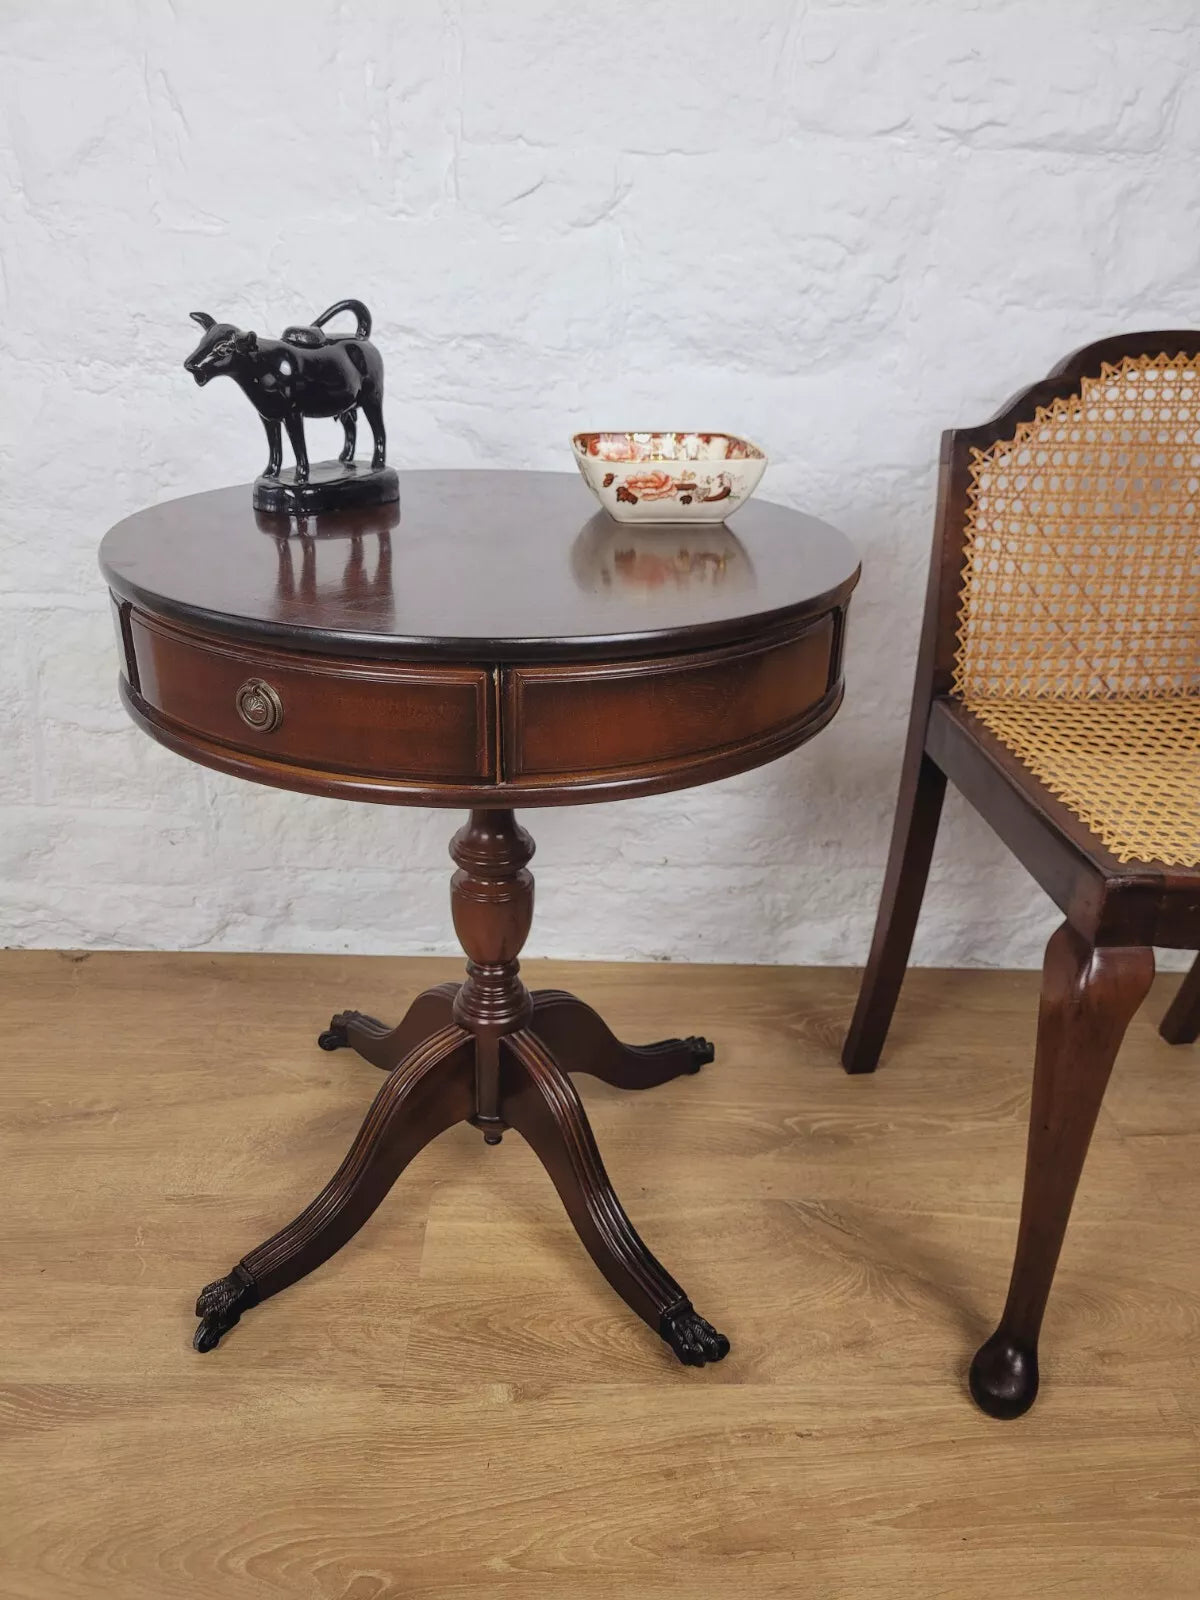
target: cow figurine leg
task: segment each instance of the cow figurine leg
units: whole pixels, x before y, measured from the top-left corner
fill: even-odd
[[[278,477],[281,468],[282,456],[282,431],[281,424],[278,420],[262,418],[269,444],[269,458],[263,476]]]
[[[386,464],[386,437],[383,419],[381,400],[375,395],[368,395],[364,393],[360,399],[361,408],[372,431],[373,439],[372,470],[378,470]]]
[[[305,483],[309,480],[310,469],[305,437],[303,416],[299,413],[290,413],[285,420],[285,424],[295,457],[295,483],[300,484]]]
[[[356,427],[357,413],[355,408],[351,408],[341,413],[338,419],[344,428],[345,438],[344,444],[338,459],[343,463],[349,463],[353,461],[355,455],[356,439]]]

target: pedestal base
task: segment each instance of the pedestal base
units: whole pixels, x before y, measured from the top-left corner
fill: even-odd
[[[528,992],[520,982],[516,957],[532,916],[531,841],[509,811],[476,812],[451,846],[459,868],[452,881],[455,922],[469,957],[466,982],[425,990],[394,1029],[356,1010],[337,1013],[317,1042],[327,1051],[349,1047],[389,1074],[338,1172],[296,1219],[202,1291],[197,1303],[196,1350],[210,1351],[245,1312],[313,1270],[357,1233],[419,1150],[448,1128],[463,1120],[479,1128],[488,1144],[512,1128],[526,1139],[546,1168],[582,1241],[613,1288],[687,1365],[701,1366],[726,1356],[730,1342],[695,1311],[684,1291],[639,1238],[607,1178],[586,1114],[569,1074],[583,1071],[619,1088],[649,1089],[712,1061],[714,1048],[702,1038],[671,1039],[640,1047],[620,1043],[593,1009],[564,991]]]

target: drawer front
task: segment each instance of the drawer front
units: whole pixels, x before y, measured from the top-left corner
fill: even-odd
[[[515,667],[503,672],[504,778],[514,784],[627,777],[705,764],[759,747],[789,747],[837,685],[839,620],[831,613],[801,631],[763,641],[679,657],[596,667]]]
[[[197,636],[133,610],[125,624],[136,671],[134,686],[146,703],[171,721],[217,742],[278,761],[367,776],[451,782],[492,779],[495,771],[491,673],[487,669],[461,666],[427,667],[353,661],[334,664],[327,658],[272,651]]]

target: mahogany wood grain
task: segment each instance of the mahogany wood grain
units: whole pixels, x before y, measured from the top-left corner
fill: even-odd
[[[240,645],[142,615],[125,604],[119,632],[130,644],[121,693],[134,720],[161,743],[206,765],[275,786],[386,803],[521,805],[621,798],[711,781],[772,760],[810,738],[833,717],[841,702],[841,611],[817,622],[721,649],[605,666],[495,668],[333,659]],[[238,691],[249,681],[263,681],[277,694],[283,713],[279,726],[263,732],[247,725],[237,711]]]
[[[495,750],[492,677],[486,668],[347,661],[263,649],[200,636],[133,610],[129,630],[142,700],[184,730],[192,730],[225,746],[284,762],[315,763],[370,776],[467,781],[493,778]],[[269,683],[282,705],[282,720],[272,731],[257,731],[238,714],[237,694],[248,679]]]
[[[375,803],[460,808],[566,805],[625,799],[666,792],[726,778],[768,763],[809,741],[831,721],[841,706],[844,690],[842,682],[815,704],[806,719],[788,724],[781,731],[687,760],[659,763],[613,775],[603,772],[537,781],[442,781],[423,776],[381,777],[339,770],[331,760],[321,764],[286,761],[258,750],[252,752],[198,734],[163,716],[142,699],[125,676],[117,685],[122,702],[134,723],[161,745],[204,766],[262,784],[317,795]],[[645,681],[648,695],[653,693],[651,675]]]
[[[714,650],[644,662],[604,665],[512,667],[502,673],[502,718],[505,779],[515,784],[623,778],[645,771],[696,768],[737,750],[798,735],[836,683],[833,653],[835,630],[831,616],[801,630]]]

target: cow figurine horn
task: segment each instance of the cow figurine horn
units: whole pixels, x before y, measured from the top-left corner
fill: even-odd
[[[215,319],[210,315],[204,312],[194,311],[189,314],[192,320],[199,324],[204,331],[209,331],[215,324]]]

